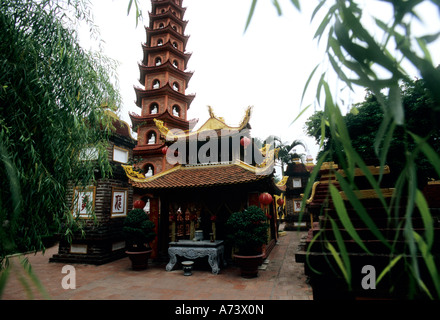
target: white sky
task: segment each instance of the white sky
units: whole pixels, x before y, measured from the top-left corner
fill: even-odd
[[[313,107],[291,126],[291,123],[304,107],[313,102],[316,86],[311,84],[309,94],[301,106],[301,97],[306,80],[315,66],[323,60],[323,51],[312,38],[317,25],[311,26],[310,18],[316,2],[308,0],[302,2],[302,12],[298,13],[289,0],[280,0],[283,10],[283,16],[279,17],[271,1],[259,0],[252,22],[245,34],[244,28],[252,0],[184,0],[183,4],[187,9],[184,18],[188,23],[185,33],[190,36],[186,50],[192,53],[187,71],[195,71],[186,93],[197,94],[188,112],[188,119],[198,118],[201,126],[208,117],[207,105],[211,105],[217,115],[223,117],[228,124],[237,125],[241,120],[247,107],[253,105],[253,114],[251,118],[252,132],[253,137],[265,138],[270,135],[280,136],[284,141],[301,140],[307,144],[309,151],[298,148],[298,152],[310,153],[314,158],[319,150],[313,139],[306,136],[304,132],[304,121],[314,112]],[[132,86],[138,85],[139,74],[138,63],[143,56],[141,44],[146,41],[145,27],[149,23],[148,16],[151,6],[151,0],[141,0],[143,19],[136,29],[134,11],[127,17],[128,0],[91,0],[94,6],[94,20],[100,29],[106,54],[120,62],[119,72],[119,84],[123,101],[120,117],[131,124],[128,112],[140,113],[140,109],[133,103],[136,97]],[[357,94],[344,97],[349,103],[363,101],[363,89]],[[439,16],[431,10],[425,14],[434,14],[437,22]],[[342,94],[349,94],[346,90]]]

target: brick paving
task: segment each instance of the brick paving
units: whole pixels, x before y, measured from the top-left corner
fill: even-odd
[[[269,256],[269,262],[265,270],[260,270],[258,278],[246,279],[241,277],[239,269],[234,266],[229,266],[221,270],[218,275],[211,274],[210,269],[196,268],[191,276],[184,276],[182,269],[176,269],[170,272],[165,272],[165,264],[153,264],[143,271],[131,271],[131,263],[127,257],[101,266],[74,264],[76,275],[76,289],[63,289],[61,283],[66,274],[62,274],[62,269],[65,264],[49,262],[49,258],[57,251],[58,245],[46,250],[44,255],[40,253],[27,256],[31,264],[32,269],[52,300],[313,300],[312,288],[307,284],[303,264],[295,262],[294,254],[300,239],[306,232],[287,231],[279,240]],[[45,298],[25,274],[20,266],[18,257],[11,258],[12,270],[1,299],[14,300],[41,299]],[[31,288],[27,291],[20,281],[20,277],[28,280]]]

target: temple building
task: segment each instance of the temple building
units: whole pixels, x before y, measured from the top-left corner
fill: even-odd
[[[277,151],[269,144],[257,146],[250,132],[251,107],[243,110],[243,119],[236,127],[226,124],[225,119],[216,115],[212,108],[208,107],[209,118],[198,129],[194,129],[197,120],[188,120],[188,111],[195,96],[186,94],[186,89],[193,73],[185,71],[190,55],[184,51],[189,37],[184,34],[187,22],[182,19],[186,10],[182,6],[182,0],[152,0],[149,25],[146,29],[147,40],[143,45],[143,59],[139,66],[141,87],[135,86],[136,104],[141,110],[140,114],[130,113],[132,129],[137,132],[137,140],[131,136],[130,126],[113,114],[115,130],[108,144],[108,156],[114,170],[112,178],[104,179],[99,176],[85,188],[69,185],[66,201],[72,209],[72,215],[85,225],[85,235],[79,232],[72,235],[72,240],[61,239],[58,252],[50,260],[56,262],[102,264],[125,256],[125,241],[122,231],[124,219],[137,201],[142,199],[144,210],[155,224],[157,237],[151,245],[153,250],[152,259],[167,261],[170,242],[186,239],[193,239],[196,232],[206,240],[210,239],[225,240],[226,234],[225,222],[233,212],[240,211],[251,205],[261,206],[266,213],[270,226],[267,244],[264,249],[267,257],[276,242],[277,236],[275,203],[267,204],[260,203],[260,194],[280,195],[281,190],[273,181],[273,165]],[[225,246],[225,258],[232,257],[233,245]],[[93,147],[85,153],[93,156]]]
[[[70,240],[64,236],[60,238],[58,253],[49,258],[51,262],[82,263],[99,265],[125,257],[125,241],[122,231],[123,222],[128,212],[133,206],[133,189],[129,183],[121,164],[127,164],[132,157],[132,151],[137,141],[132,137],[130,126],[125,122],[119,119],[114,113],[107,111],[112,120],[114,131],[109,139],[106,149],[109,162],[112,167],[112,173],[110,177],[102,177],[99,169],[95,171],[95,179],[86,186],[80,186],[70,182],[67,187],[66,201],[72,215],[72,219],[76,220],[83,225],[84,234],[80,231],[73,230]],[[92,146],[82,151],[79,156],[82,161],[89,161],[93,163],[98,159],[98,150]]]
[[[130,113],[133,129],[137,131],[138,139],[137,144],[133,150],[133,156],[139,160],[134,166],[123,165],[134,193],[134,201],[141,200],[146,203],[144,210],[150,215],[150,219],[156,223],[158,236],[152,245],[154,251],[152,255],[153,259],[167,259],[169,243],[181,239],[193,239],[195,230],[203,232],[204,240],[209,238],[224,239],[226,231],[224,225],[231,213],[241,210],[251,205],[259,205],[259,194],[266,192],[274,195],[281,193],[273,180],[273,159],[276,151],[268,145],[257,147],[250,135],[250,122],[252,108],[244,109],[244,117],[238,126],[227,125],[222,117],[215,115],[212,108],[208,106],[209,118],[199,129],[193,131],[196,120],[188,120],[188,110],[195,96],[186,94],[186,89],[193,73],[185,71],[190,55],[185,50],[188,38],[184,33],[187,22],[183,20],[185,11],[180,0],[153,0],[149,26],[146,28],[147,40],[143,47],[143,61],[139,66],[141,88],[135,87],[137,105],[141,110],[141,115]],[[277,235],[275,224],[274,206],[265,207],[271,223],[266,250],[268,254],[275,243]]]

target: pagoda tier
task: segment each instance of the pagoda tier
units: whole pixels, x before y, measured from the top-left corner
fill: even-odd
[[[163,52],[169,52],[171,57],[171,55],[173,55],[180,59],[184,62],[183,67],[184,71],[187,67],[187,64],[192,54],[193,53],[188,53],[181,51],[174,47],[170,40],[161,46],[148,47],[146,44],[142,44],[143,51],[144,53],[143,57],[142,64],[147,65],[149,64],[148,59],[149,55],[154,55]]]
[[[169,25],[165,27],[158,29],[151,29],[147,27],[145,28],[146,30],[147,36],[147,40],[146,44],[149,46],[153,46],[152,40],[156,37],[161,36],[168,36],[180,41],[183,43],[183,47],[186,48],[186,45],[189,39],[189,36],[185,35],[182,34],[175,30],[172,26]]]
[[[150,23],[149,27],[150,29],[154,29],[154,22],[157,21],[161,21],[163,20],[168,21],[172,21],[182,26],[184,32],[188,22],[181,19],[174,14],[169,11],[165,11],[164,13],[154,14],[156,13],[149,12]]]
[[[140,74],[140,78],[139,80],[141,84],[145,86],[145,77],[159,73],[163,73],[172,74],[176,76],[185,80],[185,90],[188,86],[188,84],[194,72],[186,72],[181,70],[177,67],[172,64],[170,60],[169,60],[163,63],[158,66],[149,67],[143,64],[139,64]]]
[[[167,83],[162,87],[157,89],[147,90],[138,87],[134,87],[136,94],[137,99],[136,100],[136,105],[142,109],[142,102],[144,98],[152,98],[156,97],[165,96],[165,95],[170,96],[175,99],[183,102],[187,104],[187,110],[189,107],[196,95],[186,95],[179,92],[175,90],[171,87],[169,83]]]
[[[158,114],[150,114],[142,116],[134,113],[129,113],[130,118],[132,122],[133,129],[135,129],[139,126],[143,125],[152,126],[156,125],[153,119],[157,119],[162,121],[168,125],[174,128],[180,128],[188,130],[188,121],[174,115],[167,110],[165,112]],[[196,120],[191,120],[192,122]]]
[[[182,0],[153,0],[151,1],[152,5],[152,13],[155,14],[160,14],[163,9],[167,11],[171,11],[172,13],[173,9],[176,13],[178,13],[182,18],[187,9],[181,6],[182,4]]]

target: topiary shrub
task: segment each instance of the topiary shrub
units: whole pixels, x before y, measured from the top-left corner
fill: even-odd
[[[132,209],[127,215],[124,221],[123,228],[123,232],[126,239],[126,243],[127,247],[130,251],[143,251],[149,248],[149,243],[155,239],[156,235],[154,230],[155,226],[154,222],[150,221],[147,214],[141,209]]]
[[[226,223],[228,231],[226,239],[230,244],[238,248],[240,255],[253,255],[261,253],[262,245],[267,243],[267,231],[269,226],[267,223],[267,218],[262,209],[256,206],[251,206],[242,211],[232,213]]]

